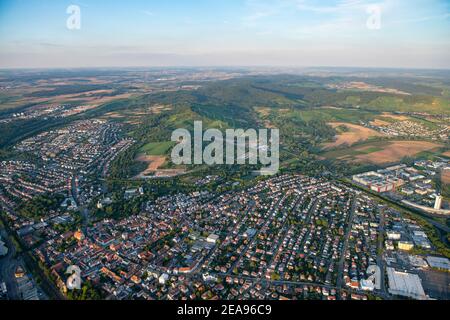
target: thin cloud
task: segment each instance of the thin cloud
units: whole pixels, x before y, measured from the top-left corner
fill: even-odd
[[[146,10],[143,10],[142,13],[148,16],[154,16],[154,13],[150,11]]]
[[[263,18],[268,17],[274,14],[272,13],[274,12],[255,12],[250,15],[245,17],[244,20],[244,21],[249,22],[254,22]]]
[[[447,14],[429,16],[419,17],[406,19],[396,20],[392,21],[391,24],[398,24],[409,23],[420,22],[436,20],[444,20],[449,18],[450,17],[450,13],[445,13]]]

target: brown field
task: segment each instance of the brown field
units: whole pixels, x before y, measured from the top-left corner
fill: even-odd
[[[382,119],[375,119],[375,120],[370,122],[371,125],[379,127],[385,126],[389,126],[390,124],[389,122],[381,120]]]
[[[383,115],[383,117],[392,118],[392,119],[402,121],[409,120],[411,119],[407,116],[393,114],[388,112],[384,112]]]
[[[335,147],[345,144],[350,146],[360,141],[364,141],[372,137],[378,136],[382,136],[382,134],[372,129],[368,128],[358,125],[342,122],[332,122],[327,124],[331,125],[334,129],[342,125],[348,128],[350,130],[347,132],[343,132],[337,135],[335,141],[331,143],[326,143],[326,148],[330,148]]]
[[[138,109],[133,111],[111,112],[105,114],[102,118],[105,119],[128,119],[123,122],[134,125],[141,124],[143,120],[147,115],[152,114],[158,114],[164,111],[172,110],[170,105],[155,105],[155,106]]]
[[[147,163],[148,165],[146,169],[134,178],[141,179],[147,179],[153,177],[174,177],[181,174],[185,173],[187,171],[184,169],[158,169],[166,163],[167,158],[164,156],[152,156],[144,154],[140,154],[136,159],[136,161]]]
[[[447,151],[442,154],[442,155],[446,157],[450,157],[450,151]]]
[[[271,121],[267,119],[266,119],[271,113],[271,109],[267,107],[254,107],[254,109],[259,115],[261,117],[266,120],[263,121],[265,128],[275,128],[275,127]]]
[[[363,82],[361,81],[351,81],[353,82],[348,82],[342,83],[338,85],[329,85],[329,87],[347,90],[358,90],[374,92],[390,93],[406,95],[410,95],[409,93],[401,91],[397,89],[391,88],[387,88],[381,87]]]
[[[134,125],[141,124],[143,119],[150,114],[159,114],[165,111],[173,110],[170,105],[155,105],[155,106],[138,109],[134,111],[111,112],[107,113],[102,117],[105,119],[128,119],[123,122]]]
[[[442,171],[441,180],[444,185],[445,184],[450,184],[450,170],[444,170]]]
[[[140,154],[136,159],[136,161],[148,163],[148,167],[147,167],[146,171],[155,171],[166,162],[166,157],[164,156],[153,156],[144,154]]]
[[[136,120],[132,119],[132,120],[125,121],[124,123],[132,125],[138,125],[142,124],[142,121],[140,120]]]
[[[81,101],[86,102],[90,105],[96,107],[103,104],[111,102],[115,100],[123,99],[127,99],[133,97],[133,94],[129,93],[126,93],[114,96],[98,97],[92,96],[94,97],[82,97],[84,96],[76,97],[75,97],[70,100],[77,101],[83,100]]]
[[[115,112],[108,112],[110,113],[106,113],[105,116],[105,117],[110,118],[124,118],[125,116],[119,113]]]
[[[153,105],[148,109],[154,114],[159,114],[163,112],[164,111],[169,111],[173,109],[171,105],[155,104],[157,105]]]
[[[265,117],[269,115],[270,115],[271,109],[267,107],[254,107],[254,109],[260,116]]]
[[[59,95],[48,99],[49,102],[50,100],[53,104],[54,103],[69,101],[78,101],[82,100],[86,102],[95,101],[96,99],[100,100],[100,98],[93,95],[97,94],[97,92],[91,91],[90,92],[86,92],[81,94],[75,94]],[[98,92],[99,95],[103,92]]]
[[[272,123],[271,121],[267,120],[265,120],[264,123],[265,128],[270,129],[276,128]]]
[[[430,151],[437,148],[442,147],[439,144],[425,141],[396,141],[387,143],[383,150],[377,151],[371,153],[354,156],[357,162],[367,162],[377,164],[382,164],[396,162],[407,156],[414,156],[421,152],[426,151]],[[359,150],[363,151],[364,147]]]
[[[64,104],[73,102],[77,102],[77,104],[85,105],[89,105],[91,107],[97,107],[103,104],[111,102],[115,100],[121,99],[125,99],[130,98],[134,94],[126,93],[114,96],[105,96],[101,97],[94,94],[100,94],[107,93],[108,90],[98,90],[96,91],[89,91],[79,94],[80,93],[74,94],[61,95],[50,97],[38,97],[40,98],[30,97],[20,98],[14,101],[2,104],[1,109],[8,109],[15,108],[19,106],[32,103],[37,105],[38,104]]]

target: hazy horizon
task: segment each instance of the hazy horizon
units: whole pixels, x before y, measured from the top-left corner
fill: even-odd
[[[301,0],[227,0],[213,1],[201,0],[192,2],[175,0],[165,2],[140,0],[112,3],[102,0],[67,1],[31,0],[0,0],[0,68],[70,68],[147,67],[311,67],[325,66],[342,67],[428,69],[450,69],[450,2],[443,0],[422,1],[388,0],[375,2],[358,0],[323,1]],[[72,27],[68,26],[68,18],[73,23]]]
[[[114,70],[123,71],[140,69],[144,71],[153,69],[157,70],[162,69],[205,69],[218,70],[222,69],[227,70],[232,70],[271,69],[282,71],[291,69],[293,71],[310,71],[337,72],[353,72],[376,71],[403,71],[407,72],[412,71],[450,71],[450,67],[390,67],[350,66],[317,65],[305,66],[285,66],[263,65],[256,65],[252,66],[240,65],[231,66],[223,65],[202,65],[198,66],[190,65],[173,65],[151,66],[139,65],[133,66],[118,65],[114,66],[104,66],[72,67],[68,66],[56,67],[0,67],[0,71],[36,71],[41,70],[52,71],[65,70],[69,71],[96,70]]]

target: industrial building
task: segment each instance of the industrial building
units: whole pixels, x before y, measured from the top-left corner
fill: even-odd
[[[362,174],[354,175],[353,180],[367,187],[376,192],[380,193],[384,192],[393,191],[398,187],[404,184],[404,181],[400,178],[394,176],[386,175],[382,173],[378,172],[371,171]]]
[[[430,267],[448,271],[450,271],[450,262],[448,258],[440,257],[428,256],[426,259]]]
[[[386,234],[388,239],[391,240],[400,240],[401,238],[401,234],[400,232],[392,231],[387,231]]]
[[[442,197],[441,195],[437,195],[435,201],[434,209],[436,210],[440,210],[442,206]]]
[[[389,292],[394,295],[404,296],[419,300],[427,300],[430,298],[425,294],[420,277],[418,275],[400,271],[388,267],[387,269],[389,288]]]
[[[398,248],[401,250],[408,251],[413,249],[414,248],[414,244],[412,242],[408,241],[399,241],[398,244]]]

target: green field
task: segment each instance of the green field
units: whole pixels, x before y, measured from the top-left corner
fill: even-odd
[[[143,146],[140,150],[140,152],[145,153],[148,155],[158,156],[161,155],[166,155],[171,148],[175,145],[175,143],[171,141],[167,141],[165,142],[157,142],[149,143]]]
[[[357,124],[361,121],[369,121],[374,119],[379,114],[372,112],[363,110],[351,109],[326,109],[322,108],[320,109],[296,110],[292,110],[286,113],[280,112],[277,113],[277,117],[286,117],[292,119],[296,119],[307,122],[313,120],[321,120],[327,122],[331,122],[335,121],[342,122],[348,122]]]

